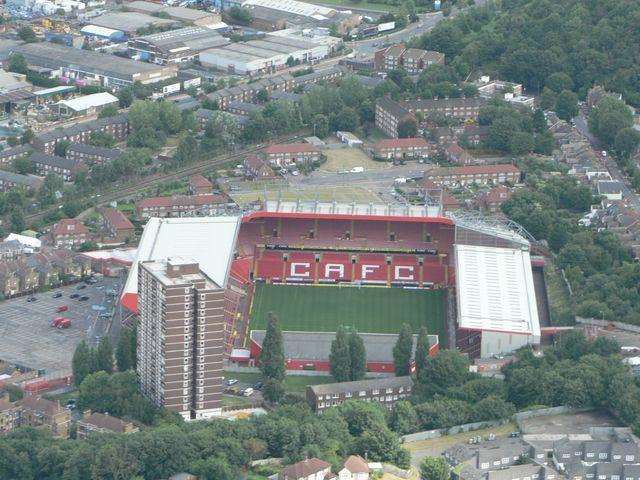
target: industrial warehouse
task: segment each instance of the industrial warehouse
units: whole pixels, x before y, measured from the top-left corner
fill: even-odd
[[[91,83],[114,87],[128,85],[138,82],[148,84],[165,80],[176,76],[178,67],[153,65],[124,58],[92,51],[80,50],[52,43],[30,43],[16,47],[14,51],[23,55],[29,65],[45,68],[57,71],[59,77],[74,79],[82,79]]]
[[[329,46],[282,36],[266,35],[260,39],[234,43],[217,48],[210,49],[200,53],[200,62],[204,66],[241,74],[253,75],[258,73],[275,71],[287,67],[287,62],[306,63],[312,63],[329,55]]]
[[[196,26],[151,34],[134,38],[128,42],[129,54],[140,59],[160,64],[177,63],[197,59],[199,52],[228,44],[230,40],[207,28]]]

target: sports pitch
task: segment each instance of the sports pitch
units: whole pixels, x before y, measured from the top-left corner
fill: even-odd
[[[410,323],[416,334],[422,325],[426,325],[429,333],[439,335],[441,344],[445,343],[446,336],[443,291],[433,290],[417,290],[397,288],[337,286],[308,286],[261,284],[256,284],[251,311],[250,329],[265,329],[267,313],[272,312],[277,315],[282,331],[322,331],[333,332],[341,325],[353,328],[360,333],[398,333],[403,323]]]

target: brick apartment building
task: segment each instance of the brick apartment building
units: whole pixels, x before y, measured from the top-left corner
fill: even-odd
[[[424,138],[418,137],[412,138],[384,139],[377,142],[374,146],[374,153],[377,157],[390,159],[413,158],[425,158],[429,156],[431,148]]]
[[[83,413],[83,418],[77,421],[76,426],[77,429],[76,438],[81,440],[86,438],[95,433],[134,433],[140,430],[133,423],[122,420],[122,419],[105,414],[88,411]]]
[[[400,123],[410,120],[417,122],[415,115],[409,110],[405,108],[397,102],[387,97],[382,97],[376,101],[375,116],[375,125],[386,134],[393,138],[398,138],[398,127]]]
[[[50,233],[52,245],[58,247],[72,248],[80,245],[86,242],[90,239],[88,230],[81,221],[74,219],[63,219],[53,225]]]
[[[17,187],[22,187],[30,191],[35,191],[39,189],[43,182],[43,179],[33,176],[20,174],[2,170],[0,172],[0,192],[7,192]]]
[[[188,191],[189,195],[207,195],[212,194],[213,190],[213,183],[206,178],[200,174],[196,174],[189,177],[188,182]]]
[[[468,166],[438,168],[425,172],[424,176],[424,180],[440,186],[461,186],[474,184],[481,185],[491,185],[505,183],[516,183],[520,181],[521,174],[519,169],[513,165],[509,164],[498,164],[494,165]]]
[[[320,160],[322,152],[318,147],[308,143],[293,143],[291,144],[277,144],[266,147],[262,151],[265,158],[271,165],[282,166],[296,163],[310,163]]]
[[[375,114],[375,125],[392,138],[398,138],[398,126],[401,122],[409,119],[416,120],[415,114],[418,113],[427,120],[430,116],[442,116],[455,118],[462,121],[477,120],[480,108],[486,104],[487,100],[482,98],[460,98],[438,99],[426,99],[407,102],[397,102],[387,97],[377,99]]]
[[[452,143],[444,148],[444,154],[446,158],[450,163],[458,165],[474,165],[482,162],[474,157],[468,152],[456,143]]]
[[[65,128],[61,128],[41,133],[35,137],[32,143],[35,148],[47,154],[52,154],[58,142],[65,140],[75,143],[88,143],[93,133],[98,132],[108,134],[112,136],[118,141],[125,140],[129,133],[128,118],[126,114],[121,115],[77,123]]]
[[[487,192],[484,192],[477,197],[477,202],[479,207],[491,213],[496,213],[500,211],[501,205],[509,200],[513,194],[510,188],[504,185],[497,185]]]
[[[81,164],[69,158],[61,157],[55,155],[45,154],[38,152],[33,152],[29,158],[36,173],[41,176],[45,176],[50,173],[52,173],[62,177],[65,182],[69,182],[73,181],[76,172],[81,168]]]
[[[0,165],[11,165],[16,159],[24,157],[30,154],[33,150],[30,145],[20,145],[0,151]]]
[[[104,208],[99,211],[102,215],[102,225],[107,237],[112,240],[118,243],[127,243],[135,236],[135,227],[131,222],[121,211],[111,208]]]
[[[143,199],[136,203],[136,210],[139,218],[161,217],[159,218],[172,217],[199,216],[207,216],[214,215],[221,211],[226,207],[232,204],[231,198],[224,194],[207,194],[205,195],[186,195],[167,197],[155,197]]]
[[[170,258],[165,262],[149,261],[140,263],[138,277],[138,302],[140,319],[138,328],[137,367],[142,393],[156,405],[177,412],[186,419],[201,419],[219,415],[221,408],[225,327],[224,313],[225,297],[224,288],[216,284],[199,269],[199,265],[190,259],[180,258]]]
[[[359,400],[379,403],[386,408],[391,409],[396,402],[410,396],[413,388],[413,381],[409,375],[402,377],[388,377],[347,382],[308,386],[306,392],[307,401],[314,411],[321,413],[327,408],[339,405],[348,400]]]
[[[413,48],[407,48],[402,44],[397,44],[379,50],[374,53],[374,68],[378,71],[387,71],[396,70],[402,68],[410,75],[414,75],[418,74],[431,65],[444,65],[445,61],[445,56],[443,53]]]
[[[123,152],[119,149],[113,148],[100,147],[81,143],[74,143],[69,146],[66,152],[66,158],[70,159],[76,162],[91,165],[103,165],[111,162],[121,156]]]

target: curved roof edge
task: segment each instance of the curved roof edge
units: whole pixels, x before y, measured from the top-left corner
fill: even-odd
[[[453,226],[454,222],[452,219],[440,216],[430,217],[426,216],[416,217],[405,216],[375,215],[347,214],[333,214],[302,212],[273,212],[261,210],[244,215],[241,221],[245,223],[252,220],[262,218],[288,218],[311,219],[344,220],[391,221],[413,223],[436,223]]]

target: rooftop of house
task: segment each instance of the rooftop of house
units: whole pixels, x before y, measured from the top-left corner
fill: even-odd
[[[424,147],[428,147],[428,143],[424,138],[420,137],[413,137],[409,138],[385,139],[378,141],[375,145],[375,149],[398,148],[409,148]]]
[[[128,218],[121,211],[111,208],[106,208],[101,211],[103,216],[115,229],[120,230],[133,230],[134,226]]]
[[[87,415],[81,420],[78,422],[87,424],[96,428],[102,429],[117,433],[122,433],[126,431],[130,423],[123,420],[122,419],[105,414],[94,412]]]
[[[279,480],[292,480],[305,479],[322,471],[331,468],[331,464],[315,457],[313,458],[306,459],[288,466],[281,471],[278,477]]]
[[[55,224],[52,228],[51,232],[53,236],[68,235],[84,235],[88,234],[88,230],[82,222],[76,219],[62,219]]]
[[[402,377],[388,377],[362,380],[358,381],[333,383],[328,384],[314,385],[308,387],[317,395],[328,394],[336,394],[375,389],[379,389],[409,387],[413,387],[413,381],[410,376],[404,376]]]

